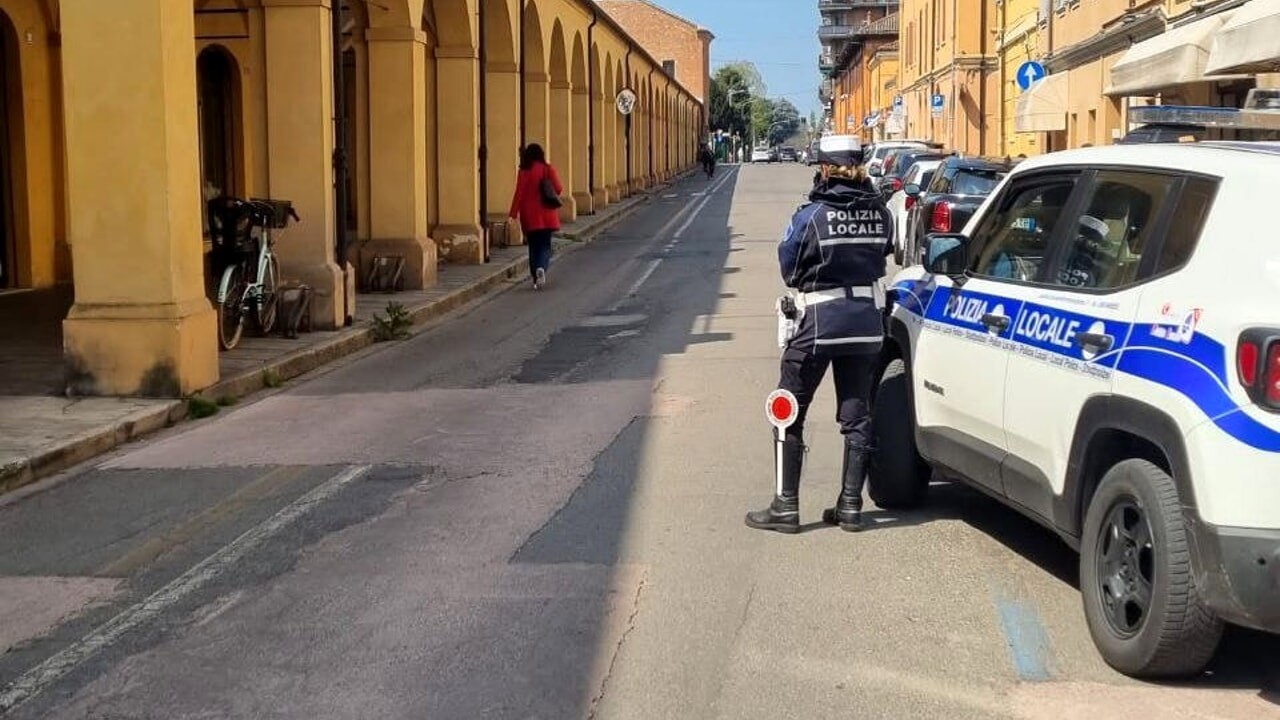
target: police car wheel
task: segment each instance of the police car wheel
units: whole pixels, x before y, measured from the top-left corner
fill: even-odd
[[[1088,507],[1082,539],[1079,571],[1085,615],[1094,643],[1106,662],[1118,671],[1134,677],[1152,678],[1194,675],[1203,669],[1215,653],[1224,623],[1207,608],[1196,590],[1189,546],[1190,538],[1183,521],[1177,488],[1168,474],[1147,460],[1127,459],[1112,467],[1103,478]]]
[[[920,457],[916,447],[913,416],[911,407],[905,362],[899,358],[889,363],[879,382],[875,398],[872,419],[872,433],[876,451],[873,455],[868,481],[868,495],[878,507],[888,509],[903,509],[918,506],[926,499],[932,469]]]

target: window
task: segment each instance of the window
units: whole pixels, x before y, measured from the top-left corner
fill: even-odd
[[[676,73],[676,64],[675,60],[663,60],[662,63],[663,72],[669,76],[674,77]]]
[[[1003,174],[993,170],[970,169],[960,171],[955,174],[951,182],[952,186],[950,192],[960,195],[977,195],[984,196],[991,193],[999,183],[1002,178]]]
[[[1105,170],[1098,172],[1083,213],[1067,235],[1062,262],[1053,280],[1057,284],[1086,289],[1111,289],[1125,286],[1138,281],[1142,254],[1158,230],[1158,220],[1168,205],[1180,179],[1175,176],[1141,172]]]
[[[1001,199],[998,207],[985,218],[974,234],[972,273],[977,275],[1020,281],[1036,281],[1049,251],[1049,241],[1079,177],[1073,175],[1048,179],[1032,180],[1014,185]]]
[[[1153,270],[1154,276],[1177,268],[1189,260],[1200,235],[1212,204],[1216,191],[1216,183],[1205,178],[1189,178],[1184,188],[1168,226],[1168,231]]]

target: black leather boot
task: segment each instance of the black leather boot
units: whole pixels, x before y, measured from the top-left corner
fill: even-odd
[[[862,514],[863,503],[862,494],[871,455],[866,449],[854,445],[846,439],[844,452],[842,488],[835,506],[823,511],[823,522],[830,525],[837,525],[845,531],[855,532],[864,528]]]
[[[771,530],[787,533],[798,533],[800,528],[798,492],[803,461],[804,446],[802,440],[789,438],[782,443],[782,481],[781,494],[777,495],[767,508],[747,513],[745,521],[748,526],[755,529]]]

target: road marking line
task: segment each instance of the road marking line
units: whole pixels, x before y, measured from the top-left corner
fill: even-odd
[[[126,576],[175,546],[185,544],[198,534],[218,526],[236,512],[276,492],[282,487],[295,480],[308,469],[304,466],[281,466],[273,469],[238,489],[218,503],[186,521],[145,541],[139,546],[94,572],[95,576],[120,577]]]
[[[702,194],[700,202],[698,196],[694,196],[655,233],[653,237],[661,237],[696,205],[697,207],[689,214],[684,223],[674,234],[671,241],[663,247],[662,252],[668,252],[674,248],[683,233],[692,223],[711,198],[729,179],[735,175],[737,171],[727,173],[710,188]],[[636,294],[644,284],[654,273],[665,258],[657,258],[650,261],[641,275],[628,289],[620,299],[610,307],[609,312],[613,312],[628,299]]]
[[[1050,680],[1049,660],[1052,652],[1046,631],[1035,609],[1029,603],[1004,597],[996,597],[996,607],[1014,667],[1021,680],[1039,682]]]
[[[6,713],[37,695],[97,653],[113,644],[132,630],[150,621],[220,575],[265,541],[308,513],[369,471],[371,466],[356,466],[348,469],[318,486],[188,570],[144,600],[126,609],[78,641],[22,675],[0,694],[0,713]]]

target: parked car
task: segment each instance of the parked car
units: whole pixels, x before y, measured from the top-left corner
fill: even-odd
[[[885,160],[892,152],[905,149],[929,149],[925,143],[918,141],[881,141],[867,147],[864,156],[863,161],[869,173],[874,169],[882,167]],[[873,175],[873,185],[878,186],[877,180]]]
[[[911,165],[922,160],[940,160],[948,156],[935,150],[915,148],[905,148],[891,152],[886,158],[882,166],[869,171],[869,175],[874,179],[878,178],[879,182],[877,186],[882,196],[887,199],[894,193],[902,189],[903,184],[902,177]]]
[[[917,183],[911,186],[904,182],[904,194],[917,198],[908,220],[904,256],[907,265],[921,262],[920,252],[927,234],[956,232],[963,228],[973,214],[1010,170],[1012,165],[1001,159],[950,157],[943,161],[929,183]]]
[[[1032,158],[1017,165],[961,231],[930,236],[924,265],[906,268],[891,282],[885,365],[875,398],[870,496],[880,508],[907,508],[925,502],[933,473],[974,486],[1034,519],[1079,552],[1078,577],[1087,627],[1102,658],[1117,670],[1136,677],[1197,676],[1214,654],[1226,622],[1280,634],[1280,298],[1275,291],[1280,245],[1258,241],[1258,216],[1242,209],[1268,207],[1280,182],[1280,143],[1226,142],[1122,145],[1065,151]]]
[[[886,202],[887,206],[894,218],[895,223],[894,246],[894,259],[899,266],[903,265],[906,255],[907,221],[910,212],[918,200],[918,195],[909,195],[905,190],[913,186],[927,187],[936,169],[942,164],[941,160],[926,160],[916,161],[908,170],[903,179],[904,187],[891,195]]]
[[[771,156],[769,148],[758,147],[752,150],[751,159],[751,163],[766,163],[771,162]]]
[[[779,160],[782,162],[797,162],[798,158],[796,149],[791,147],[784,147],[779,150]]]

